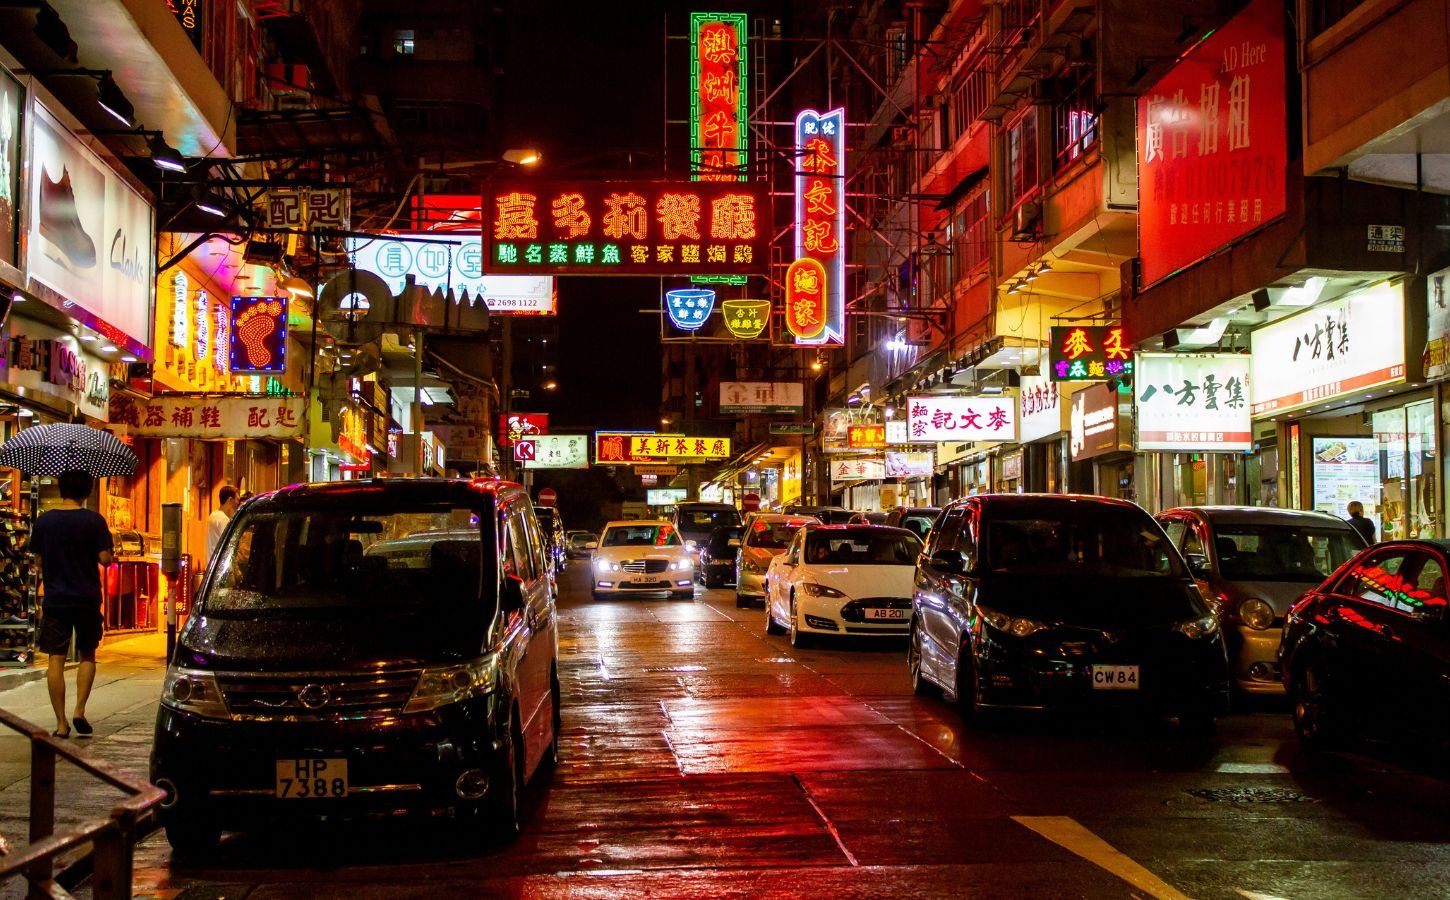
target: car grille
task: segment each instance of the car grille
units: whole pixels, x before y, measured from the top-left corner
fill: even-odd
[[[621,571],[631,573],[657,574],[667,571],[670,560],[651,558],[642,560],[624,560],[621,564]]]
[[[217,681],[229,711],[236,717],[263,718],[280,717],[311,720],[327,718],[397,714],[402,711],[418,682],[419,670],[402,670],[367,674],[309,674],[262,675],[218,674]]]

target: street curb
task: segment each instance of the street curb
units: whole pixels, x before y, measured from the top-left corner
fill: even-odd
[[[16,674],[0,674],[0,692],[7,691],[45,678],[47,669],[41,668],[31,668]],[[64,668],[68,671],[77,667],[78,663],[68,662]]]

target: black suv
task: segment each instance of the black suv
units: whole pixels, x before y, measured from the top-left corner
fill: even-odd
[[[494,480],[389,479],[290,487],[252,499],[232,520],[213,560],[164,680],[151,760],[151,779],[168,792],[161,812],[169,840],[180,853],[208,849],[224,828],[264,827],[282,818],[345,817],[369,813],[449,811],[503,837],[518,832],[521,791],[529,776],[556,761],[560,714],[555,597],[543,535],[523,488]]]

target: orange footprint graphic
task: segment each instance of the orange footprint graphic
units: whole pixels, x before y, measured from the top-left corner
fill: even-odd
[[[265,345],[265,340],[276,328],[275,320],[271,316],[257,315],[246,319],[237,326],[237,333],[243,345],[250,364],[254,367],[262,367],[272,361],[272,355]]]

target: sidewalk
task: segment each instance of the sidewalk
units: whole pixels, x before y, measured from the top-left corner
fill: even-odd
[[[165,633],[154,632],[124,635],[111,642],[103,642],[97,652],[98,665],[117,662],[134,664],[142,661],[153,660],[158,669],[164,665],[166,641]],[[47,655],[37,653],[37,662],[31,666],[0,669],[0,692],[4,692],[45,678]],[[78,663],[68,662],[66,666],[67,671],[73,670]]]

